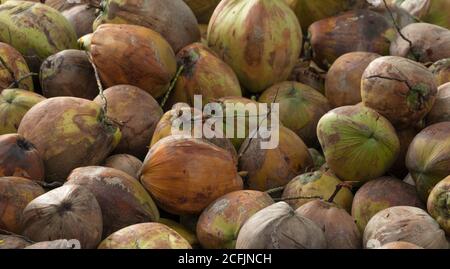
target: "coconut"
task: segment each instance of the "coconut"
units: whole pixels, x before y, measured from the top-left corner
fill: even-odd
[[[93,34],[94,33],[90,33],[90,34],[85,35],[79,38],[77,42],[79,50],[89,51],[88,52],[90,51],[91,42]]]
[[[70,172],[75,168],[83,166],[100,164],[111,152],[118,143],[121,137],[120,130],[106,118],[101,107],[94,102],[80,98],[70,97],[55,97],[43,101],[31,108],[23,118],[18,129],[18,133],[33,144],[40,153],[44,161],[47,181],[59,181],[64,182]]]
[[[448,206],[450,202],[450,175],[437,184],[433,189],[430,194],[428,198],[427,207],[428,211],[433,218],[438,222],[441,228],[445,231],[448,236],[450,236],[450,214]]]
[[[116,85],[125,84],[136,86],[150,93],[154,98],[158,98],[164,94],[177,70],[175,55],[169,44],[156,32],[150,29],[144,27],[132,25],[125,25],[105,24],[97,28],[93,35],[91,40],[90,51],[92,55],[93,61],[98,69],[101,79],[106,87],[111,87]]]
[[[278,202],[259,211],[247,220],[240,230],[236,244],[236,249],[324,249],[327,247],[324,233],[315,223],[294,210],[286,202]]]
[[[25,76],[29,75],[30,73],[28,66],[25,60],[21,54],[17,50],[11,46],[5,43],[0,43],[0,57],[1,61],[0,66],[0,91],[4,89],[8,88],[12,85],[23,89],[33,91],[34,88],[32,78],[30,77],[25,78]]]
[[[146,27],[155,31],[162,35],[172,47],[176,53],[182,48],[190,44],[200,40],[200,32],[198,28],[198,24],[194,14],[190,9],[183,1],[175,0],[144,0],[140,1],[124,0],[108,0],[103,2],[103,7],[94,23],[94,30],[101,24],[109,23],[122,24],[132,24]]]
[[[70,96],[93,100],[98,93],[98,87],[94,73],[94,70],[85,52],[77,50],[64,50],[47,58],[43,63],[40,69],[40,83],[44,96],[49,97]]]
[[[416,62],[401,57],[391,56],[387,56],[378,58],[371,62],[365,71],[362,78],[361,89],[362,100],[364,105],[374,109],[389,120],[396,128],[400,129],[410,127],[415,125],[424,118],[426,114],[430,111],[435,101],[437,89],[433,74],[422,65]]]
[[[319,68],[313,61],[301,58],[297,62],[288,80],[291,81],[296,81],[307,85],[313,88],[319,92],[323,94],[325,93],[325,78],[326,72]]]
[[[214,11],[218,4],[219,4],[220,0],[184,0],[184,1],[190,8],[194,13],[199,23],[203,24],[207,24],[209,21]]]
[[[398,179],[391,177],[382,177],[366,183],[357,191],[353,200],[352,211],[352,215],[355,219],[357,225],[362,233],[370,219],[377,213],[387,208],[395,206],[413,206],[423,208],[425,208],[423,204],[418,196],[414,187]]]
[[[84,186],[92,192],[100,205],[103,217],[103,238],[120,229],[133,224],[151,221],[157,221],[159,218],[159,212],[151,197],[139,183],[138,181],[122,171],[112,168],[98,167],[92,166],[74,169],[69,176],[66,184]]]
[[[439,228],[438,223],[422,209],[416,207],[404,206],[395,206],[383,210],[379,212],[372,218],[371,218],[364,231],[364,247],[368,248],[372,242],[377,241],[382,245],[384,245],[391,242],[402,241],[411,243],[426,249],[448,249],[448,244],[443,230]]]
[[[317,145],[317,138],[316,134],[317,124],[321,117],[331,109],[327,98],[314,89],[304,84],[296,82],[282,82],[277,84],[276,84],[263,92],[259,99],[259,102],[269,104],[274,103],[278,103],[280,106],[279,114],[281,123],[286,127],[293,131],[309,146],[313,146]]]
[[[96,18],[96,8],[86,4],[81,5],[77,5],[68,9],[63,11],[62,14],[72,25],[75,31],[78,38],[83,36],[92,32],[92,25]]]
[[[325,95],[333,108],[348,105],[355,105],[361,102],[361,80],[363,73],[367,67],[372,61],[381,56],[377,54],[368,52],[350,52],[339,57],[331,66],[326,76],[325,85]]]
[[[66,240],[68,239],[59,239],[61,240],[47,241],[41,242],[30,245],[24,248],[27,249],[81,249],[80,243],[78,240],[74,239]]]
[[[44,163],[39,153],[31,143],[19,135],[17,134],[0,135],[0,177],[9,176],[21,177],[39,181],[44,181]]]
[[[208,46],[215,51],[228,64],[233,68],[243,87],[252,93],[259,93],[278,82],[285,81],[289,76],[300,54],[302,47],[302,35],[299,23],[293,11],[282,1],[264,0],[247,1],[223,0],[216,8],[210,22],[208,30]]]
[[[30,240],[24,237],[20,236],[5,234],[5,235],[0,232],[0,249],[22,249],[34,243]]]
[[[79,240],[82,248],[96,248],[100,242],[102,233],[102,213],[99,205],[94,195],[86,188],[74,185],[65,185],[44,194],[31,201],[23,211],[22,226],[22,234],[34,241],[38,242],[43,241],[69,238],[73,238]]]
[[[395,242],[391,242],[384,245],[380,247],[375,248],[377,249],[423,249],[423,248],[416,245],[408,242],[397,241]]]
[[[378,6],[370,6],[369,9],[374,11],[384,16],[392,27],[398,28],[402,28],[410,24],[418,22],[419,20],[418,18],[412,15],[406,10],[399,6],[394,3],[388,3],[388,9],[382,0],[372,0],[372,5],[374,2],[378,2]],[[389,0],[392,1],[398,1],[396,0]],[[391,36],[389,39],[392,41]],[[371,0],[367,0],[368,2]],[[404,0],[397,0],[402,1]],[[417,1],[413,0],[411,1]],[[409,1],[411,0],[406,0]]]
[[[427,15],[422,19],[426,22],[434,24],[450,29],[450,18],[448,15],[448,11],[450,7],[450,2],[447,0],[432,0],[431,3],[430,9]]]
[[[263,192],[246,190],[229,193],[219,198],[206,208],[200,216],[197,225],[197,235],[202,247],[206,249],[234,249],[239,232],[244,223],[253,215],[259,211],[274,203],[272,199],[267,193]]]
[[[331,172],[319,171],[311,172],[300,175],[292,179],[286,186],[281,197],[291,206],[296,209],[309,202],[319,198],[312,198],[308,199],[307,197],[321,197],[326,200],[332,196],[338,186],[343,183],[335,176]],[[341,188],[333,200],[333,203],[350,212],[353,198],[352,192],[347,188]],[[294,199],[299,198],[301,199]]]
[[[354,220],[347,211],[331,203],[320,200],[315,200],[307,203],[298,208],[296,212],[316,223],[324,232],[327,243],[328,249],[358,249],[362,248],[362,236],[356,225]]]
[[[160,218],[158,222],[165,225],[170,228],[176,232],[185,239],[190,244],[192,248],[199,248],[199,242],[195,233],[190,230],[186,227],[181,224],[170,219]]]
[[[398,178],[403,178],[408,174],[408,170],[405,162],[408,149],[411,143],[419,131],[415,129],[417,128],[407,128],[409,129],[397,130],[397,135],[399,139],[400,143],[400,148],[399,153],[397,159],[392,166],[388,172],[392,174]]]
[[[327,113],[319,122],[317,130],[318,137],[321,145],[328,165],[335,174],[343,180],[364,182],[381,176],[388,170],[397,158],[400,147],[400,142],[393,127],[388,120],[375,111],[364,106],[346,106],[337,108]]]
[[[212,101],[222,97],[235,96],[242,96],[241,90],[238,79],[231,68],[204,45],[200,43],[194,43],[184,48],[178,52],[177,57],[178,65],[184,67],[176,82],[175,86],[166,104],[166,108],[170,108],[175,104],[181,102],[194,106],[194,95],[201,95],[203,106]]]
[[[428,125],[429,125],[441,122],[450,121],[450,82],[439,87],[438,90],[435,103],[431,110],[428,114],[426,118],[426,121]]]
[[[22,213],[23,209],[27,206],[28,203],[45,192],[37,183],[28,179],[17,177],[0,177],[0,208],[2,208],[0,216],[0,229],[4,229],[14,233],[20,233],[21,229]]]
[[[314,165],[314,169],[317,170],[321,168],[326,162],[324,157],[321,152],[314,148],[309,148],[308,150],[313,160]]]
[[[446,59],[439,60],[429,67],[429,69],[433,74],[435,77],[436,81],[436,85],[440,86],[449,82],[450,82],[450,58],[446,58]]]
[[[406,164],[416,184],[416,187],[419,194],[423,201],[427,201],[428,195],[435,185],[450,174],[450,135],[450,122],[442,122],[430,126],[425,129],[416,136],[409,147],[406,159]]]
[[[283,126],[279,126],[278,135],[279,141],[278,146],[272,149],[265,149],[261,147],[262,142],[268,142],[264,138],[248,138],[243,144],[238,155],[240,157],[239,162],[239,170],[248,172],[245,182],[250,189],[264,191],[285,185],[294,177],[314,167],[314,163],[306,145],[294,132]],[[269,137],[266,132],[263,137]]]
[[[140,170],[142,166],[142,161],[133,156],[126,154],[116,154],[118,155],[113,155],[107,158],[104,162],[103,166],[117,169],[122,171],[126,173],[136,179],[140,178],[139,177],[139,170]]]
[[[450,57],[450,30],[436,25],[425,23],[415,23],[404,27],[401,31],[403,36],[399,35],[391,45],[390,54],[394,56],[406,57],[423,63],[433,62]]]
[[[180,235],[175,231],[165,225],[158,223],[140,223],[122,229],[110,235],[99,245],[98,249],[191,249],[190,244]]]
[[[123,153],[132,155],[139,158],[144,158],[148,150],[147,145],[153,135],[156,126],[163,114],[162,109],[150,94],[136,87],[129,85],[120,85],[109,88],[103,92],[106,99],[107,109],[106,116],[120,125],[122,136],[121,140],[115,149],[114,153]],[[104,101],[102,96],[98,96],[93,100],[101,106]]]
[[[355,10],[343,13],[337,16],[324,19],[316,22],[311,25],[308,30],[310,38],[310,44],[314,62],[324,69],[328,69],[339,57],[347,53],[357,51],[364,51],[385,55],[389,54],[390,43],[388,38],[395,35],[395,30],[389,24],[387,19],[375,11],[365,10]]]
[[[32,72],[38,72],[42,61],[51,55],[65,49],[76,48],[76,42],[77,40],[75,32],[71,24],[56,10],[44,4],[25,1],[9,1],[1,5],[0,10],[0,42],[4,42],[9,44],[18,50],[24,57]]]
[[[28,110],[35,105],[40,102],[46,99],[46,98],[40,95],[26,90],[18,89],[4,89],[0,95],[0,135],[5,134],[12,133],[16,133],[22,119]]]

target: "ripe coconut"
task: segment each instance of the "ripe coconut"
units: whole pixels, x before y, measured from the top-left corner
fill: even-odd
[[[46,98],[40,95],[26,90],[18,89],[4,89],[0,94],[0,135],[5,134],[12,133],[16,133],[22,119],[28,110],[35,105],[40,102],[46,99]]]
[[[201,95],[203,106],[221,97],[236,96],[242,96],[242,94],[239,82],[233,70],[206,46],[200,43],[195,43],[183,48],[178,52],[177,57],[178,66],[182,66],[183,70],[177,80],[174,88],[166,104],[166,108],[170,108],[175,104],[181,102],[194,106],[194,95]]]
[[[423,249],[423,248],[416,245],[408,242],[396,241],[395,242],[391,242],[383,245],[383,246],[375,248],[378,249]]]
[[[92,25],[96,18],[96,8],[87,4],[83,4],[81,5],[77,5],[68,9],[63,11],[62,14],[72,25],[75,31],[78,38],[83,36],[92,32]]]
[[[449,82],[450,82],[450,58],[446,58],[446,59],[439,60],[429,67],[429,69],[433,74],[435,76],[436,82],[437,85],[440,86]]]
[[[448,205],[450,204],[450,175],[437,184],[433,189],[430,194],[428,198],[427,207],[428,211],[433,218],[437,221],[442,229],[446,232],[447,236],[450,236],[450,214]]]
[[[136,179],[139,179],[139,172],[142,166],[142,162],[137,158],[131,155],[125,154],[116,154],[118,155],[113,155],[107,158],[104,162],[103,166],[117,169],[122,171],[126,173]]]
[[[46,179],[49,181],[57,181],[64,182],[70,172],[75,168],[88,165],[94,165],[99,164],[108,156],[118,143],[121,137],[120,130],[106,118],[101,107],[92,101],[73,97],[55,97],[43,101],[31,108],[23,118],[17,132],[33,144],[40,153],[45,165]]]
[[[335,174],[343,180],[364,182],[381,176],[388,170],[395,161],[399,153],[400,143],[395,131],[390,122],[375,111],[364,106],[346,106],[337,108],[327,113],[319,122],[317,130],[318,137],[321,145],[328,165]]]
[[[438,92],[437,94],[435,103],[430,111],[427,116],[426,119],[427,124],[429,125],[441,122],[450,121],[450,82],[444,84],[438,88]]]
[[[146,27],[161,34],[171,46],[175,52],[190,44],[200,40],[200,32],[198,28],[198,24],[194,14],[191,10],[183,1],[177,0],[144,0],[140,1],[124,0],[107,0],[102,3],[102,8],[99,15],[95,21],[93,26],[95,31],[100,24],[106,24],[110,23],[119,24],[132,24]]]
[[[192,248],[199,248],[199,242],[195,233],[183,225],[170,219],[160,218],[158,222],[165,225],[170,228],[176,232],[185,239],[190,244]]]
[[[398,156],[396,160],[388,172],[392,174],[398,178],[404,178],[409,172],[406,166],[406,161],[405,163],[407,152],[411,143],[417,134],[418,132],[417,128],[409,128],[407,129],[397,130],[397,135],[399,139],[400,143],[400,148]]]
[[[0,43],[0,57],[1,61],[0,66],[0,91],[4,89],[8,88],[12,85],[21,89],[33,91],[34,88],[32,78],[30,77],[25,78],[25,76],[29,75],[30,73],[28,66],[25,60],[21,54],[17,50],[11,46],[5,43]]]
[[[93,61],[98,69],[101,78],[106,87],[111,87],[116,85],[125,84],[136,86],[150,93],[154,98],[158,98],[164,94],[177,70],[176,59],[173,51],[165,39],[155,31],[141,26],[129,25],[125,25],[106,24],[98,27],[91,39],[90,51],[92,55]]]
[[[295,211],[285,202],[279,202],[261,210],[248,219],[242,227],[239,233],[236,244],[236,249],[325,249],[327,246],[326,238],[322,230],[314,222]]]
[[[419,194],[423,201],[427,201],[428,195],[435,185],[450,174],[450,135],[450,122],[442,122],[430,126],[425,129],[416,136],[409,147],[406,159],[406,164],[416,184],[416,187]]]
[[[237,75],[243,87],[252,93],[259,93],[278,82],[285,81],[289,76],[300,54],[302,47],[302,35],[299,23],[293,11],[283,1],[263,0],[248,1],[244,0],[223,0],[218,6],[213,13],[208,30],[208,46],[215,51],[226,63],[230,65]]]
[[[27,204],[35,198],[45,193],[44,189],[35,182],[28,179],[17,177],[0,177],[0,228],[15,233],[20,233],[21,229],[22,213]]]
[[[314,169],[317,170],[321,168],[326,162],[324,157],[321,152],[314,148],[309,148],[308,150],[313,160],[314,165]]]
[[[423,20],[426,22],[444,27],[448,29],[450,29],[450,16],[448,16],[448,11],[450,7],[450,2],[447,0],[432,0],[431,3],[430,9],[427,15]]]
[[[404,27],[401,31],[403,36],[399,35],[391,45],[390,50],[390,54],[394,56],[406,57],[423,63],[435,62],[442,59],[450,58],[450,30],[436,25],[425,23],[415,23]]]
[[[314,171],[316,172],[311,172],[300,175],[291,180],[286,186],[283,192],[282,197],[289,205],[296,209],[309,202],[318,199],[316,198],[307,199],[306,197],[320,197],[326,200],[330,198],[334,193],[339,185],[344,183],[330,172],[322,171]],[[352,192],[347,188],[341,188],[332,201],[340,207],[350,212],[353,198]],[[304,197],[306,198],[296,199],[299,197]]]
[[[22,226],[22,234],[34,241],[38,242],[43,241],[70,238],[79,240],[83,249],[87,249],[96,248],[100,242],[102,233],[102,213],[99,205],[94,195],[86,188],[75,185],[65,185],[48,192],[31,201],[23,211]]]
[[[175,231],[165,225],[158,223],[141,223],[126,227],[110,235],[99,245],[98,249],[191,249],[191,245],[180,235]]]
[[[326,72],[319,68],[313,61],[301,58],[297,62],[288,80],[291,81],[296,81],[307,85],[313,88],[324,95],[325,89],[325,78]]]
[[[75,32],[71,24],[56,10],[44,4],[25,1],[9,1],[1,5],[0,10],[0,41],[9,44],[18,50],[25,58],[31,71],[38,72],[42,61],[51,55],[65,49],[76,48],[77,40]]]
[[[357,191],[353,200],[352,211],[352,215],[355,219],[357,225],[361,232],[363,232],[367,224],[372,217],[379,212],[387,208],[395,206],[413,206],[423,208],[425,208],[418,195],[416,192],[415,187],[408,184],[398,179],[391,177],[382,177],[366,183]]]
[[[122,135],[121,140],[113,152],[118,153],[130,154],[141,159],[143,159],[148,151],[147,145],[153,135],[156,126],[163,114],[162,109],[152,96],[146,92],[136,87],[129,85],[120,85],[109,88],[103,92],[106,99],[107,109],[106,117],[119,124]],[[102,96],[98,96],[93,100],[101,106],[104,101]]]
[[[242,189],[243,185],[242,180],[237,172],[236,164],[232,156],[229,152],[206,141],[189,137],[175,136],[168,136],[152,146],[145,160],[141,170],[141,181],[144,186],[152,195],[156,200],[159,206],[170,213],[179,215],[186,214],[199,214],[212,202],[216,199],[230,192]]]
[[[439,228],[438,223],[422,209],[416,207],[406,206],[395,206],[383,210],[379,212],[372,218],[370,220],[365,229],[363,238],[364,242],[364,247],[367,248],[374,242],[378,241],[382,245],[392,242],[401,241],[408,242],[427,249],[448,249],[448,244],[443,230]]]
[[[184,2],[188,5],[195,15],[199,23],[204,24],[208,24],[209,21],[214,11],[218,4],[219,4],[220,0],[184,0]]]
[[[3,249],[23,249],[33,243],[34,242],[22,236],[10,235],[8,233],[2,234],[2,232],[0,232],[0,250]]]
[[[296,82],[282,82],[277,84],[276,84],[263,92],[258,101],[266,104],[277,103],[280,105],[280,120],[283,125],[293,131],[309,146],[315,146],[317,143],[317,139],[316,132],[317,124],[321,117],[331,109],[327,98],[314,89],[304,84]]]
[[[78,240],[74,239],[66,240],[68,239],[61,239],[59,240],[49,241],[39,242],[25,247],[25,249],[81,249],[81,244]]]
[[[44,163],[39,153],[36,149],[33,144],[32,144],[24,138],[17,134],[6,134],[0,136],[0,177],[7,176],[21,177],[39,181],[44,181]]]
[[[327,18],[316,22],[311,25],[308,30],[310,38],[310,43],[313,59],[321,68],[327,69],[341,56],[347,53],[357,51],[363,51],[375,53],[382,55],[388,55],[390,44],[389,38],[395,36],[395,32],[394,28],[390,26],[387,19],[381,15],[373,11],[364,9],[362,10],[355,10],[343,13],[334,17]]]
[[[361,80],[363,72],[372,61],[381,56],[375,53],[365,52],[350,52],[339,57],[331,66],[326,76],[325,85],[325,95],[333,108],[348,105],[355,105],[361,102]]]
[[[229,193],[219,198],[206,208],[200,216],[197,225],[197,236],[202,247],[206,249],[234,249],[239,232],[244,223],[253,215],[259,211],[274,203],[271,197],[267,193],[263,192],[246,190]]]
[[[248,172],[245,182],[250,189],[264,191],[285,185],[294,177],[314,167],[314,163],[306,145],[294,132],[283,126],[279,126],[278,134],[279,142],[277,147],[272,149],[262,149],[261,144],[268,141],[264,138],[248,138],[243,144],[239,152],[239,170]],[[266,132],[263,136],[270,137]]]
[[[103,238],[120,229],[133,224],[151,221],[157,221],[159,218],[159,213],[157,208],[152,199],[139,182],[124,172],[113,168],[98,167],[93,166],[78,168],[72,171],[68,178],[67,185],[77,185],[84,186],[92,192],[100,205],[103,217]]]
[[[385,56],[374,60],[369,65],[365,71],[362,78],[361,89],[362,100],[364,105],[375,110],[388,119],[396,128],[401,129],[416,125],[431,109],[434,103],[437,92],[437,87],[432,73],[424,66],[416,62],[401,57],[391,56]]]
[[[98,87],[94,73],[94,69],[89,61],[88,56],[85,52],[78,50],[64,50],[47,58],[43,63],[40,69],[40,83],[44,97],[72,96],[92,100],[98,93]]]
[[[339,207],[332,203],[321,200],[315,200],[307,203],[298,208],[296,212],[316,223],[324,232],[327,243],[328,249],[358,249],[362,248],[362,236],[356,225],[354,220],[347,211]]]

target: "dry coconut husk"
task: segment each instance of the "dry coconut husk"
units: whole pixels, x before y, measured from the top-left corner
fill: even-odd
[[[134,178],[137,179],[139,178],[139,172],[142,166],[142,161],[133,156],[126,154],[116,154],[118,155],[113,155],[107,158],[104,162],[103,166],[117,169],[122,171],[128,174]]]

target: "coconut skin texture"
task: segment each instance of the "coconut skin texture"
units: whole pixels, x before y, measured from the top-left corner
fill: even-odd
[[[197,21],[193,13],[190,9],[183,1],[175,0],[144,0],[140,1],[124,0],[108,0],[103,3],[103,8],[93,25],[94,31],[100,24],[131,24],[146,27],[161,34],[171,46],[175,52],[192,43],[200,41],[200,33]]]
[[[152,137],[157,124],[163,114],[161,107],[151,95],[144,91],[136,87],[129,85],[119,85],[106,89],[104,92],[107,102],[107,112],[106,116],[115,122],[119,123],[122,136],[121,140],[113,152],[118,153],[123,153],[132,155],[142,160],[148,151],[147,146]],[[104,101],[101,96],[97,96],[94,100],[97,104],[102,105]]]
[[[141,176],[140,180],[143,185],[156,201],[161,208],[170,213],[179,215],[194,214],[199,214],[211,203],[218,198],[230,192],[243,189],[243,182],[237,172],[236,164],[232,156],[229,152],[210,143],[202,140],[188,137],[174,136],[170,136],[161,140],[151,147],[143,164],[141,171]]]
[[[192,231],[183,225],[170,219],[160,218],[158,222],[165,225],[170,228],[176,232],[185,239],[190,244],[192,248],[197,249],[199,248],[199,242],[196,235],[194,231]]]
[[[175,231],[165,225],[158,223],[142,223],[129,226],[114,233],[109,236],[99,245],[98,249],[192,249],[191,245],[180,235]]]
[[[328,165],[335,174],[341,179],[347,181],[355,181],[364,182],[381,176],[389,169],[396,159],[399,153],[400,143],[395,131],[390,122],[375,111],[367,107],[355,105],[357,106],[347,106],[334,109],[321,118],[318,125],[317,134],[325,156]]]
[[[0,57],[2,61],[0,64],[0,91],[9,87],[13,83],[19,80],[30,73],[28,66],[25,60],[21,54],[14,48],[6,43],[0,43]],[[19,82],[16,87],[26,90],[33,91],[34,88],[32,79],[33,78],[29,77]],[[6,66],[3,65],[6,64]]]
[[[402,241],[411,243],[426,249],[448,249],[448,243],[446,239],[444,231],[440,229],[438,223],[422,209],[408,206],[397,206],[385,209],[376,214],[373,218],[371,218],[365,229],[363,239],[365,248],[371,245],[372,241],[377,241],[382,245],[392,242]]]
[[[315,200],[305,204],[297,209],[296,212],[316,223],[324,232],[327,243],[328,249],[362,249],[362,236],[356,225],[354,220],[347,211],[339,207],[332,203],[326,202],[322,200]]]
[[[347,53],[357,51],[365,51],[379,54],[380,55],[388,55],[390,44],[389,38],[395,36],[395,30],[389,24],[387,19],[378,13],[368,10],[353,10],[339,15],[321,20],[314,23],[309,27],[308,31],[310,38],[310,45],[314,62],[324,69],[328,69],[339,57]]]
[[[38,94],[34,93],[30,91],[19,89],[4,89],[0,95],[0,133],[1,135],[5,134],[16,133],[22,119],[28,110],[35,105],[40,102],[46,100],[46,98]]]
[[[135,157],[131,155],[125,154],[117,154],[109,157],[105,160],[103,166],[117,169],[122,171],[126,173],[136,179],[139,179],[139,172],[142,166],[142,161]]]
[[[177,58],[178,66],[183,66],[183,70],[176,82],[175,87],[171,93],[169,98],[166,104],[166,108],[171,108],[174,104],[182,102],[194,107],[194,95],[201,95],[203,106],[219,98],[231,96],[242,96],[242,94],[238,79],[233,70],[212,51],[206,46],[200,43],[195,43],[185,47],[177,53]]]
[[[140,26],[130,25],[105,24],[98,27],[93,34],[91,39],[90,50],[93,60],[99,72],[100,78],[106,87],[124,84],[136,86],[148,92],[155,98],[162,96],[168,88],[170,82],[177,70],[177,66],[174,52],[167,41],[159,34],[151,29]]]
[[[65,49],[76,48],[77,40],[75,32],[71,24],[58,12],[54,9],[44,4],[24,1],[9,1],[1,5],[0,10],[0,42],[4,42],[9,44],[18,50],[23,56],[32,72],[38,72],[42,61],[51,55]]]
[[[27,249],[81,249],[79,240],[73,239],[69,239],[71,240],[63,239],[59,239],[61,240],[46,241],[35,243],[24,248]]]
[[[435,124],[441,122],[450,121],[450,82],[445,84],[444,84],[438,88],[438,92],[437,94],[435,103],[430,111],[427,116],[426,119],[427,124],[430,125]]]
[[[317,124],[321,117],[331,109],[327,98],[314,89],[304,84],[296,82],[282,82],[274,85],[262,93],[258,101],[261,103],[268,103],[266,104],[277,103],[280,105],[280,120],[283,125],[293,131],[309,146],[313,146],[317,145],[317,141],[316,132]]]
[[[239,167],[240,171],[248,171],[245,182],[249,189],[262,191],[266,191],[278,187],[284,186],[294,177],[314,167],[313,160],[309,152],[307,147],[302,140],[292,131],[287,128],[280,125],[279,132],[279,145],[273,149],[261,149],[261,144],[264,140],[260,138],[248,138],[243,144],[238,155],[239,157]]]
[[[367,224],[372,217],[379,212],[387,208],[395,206],[412,206],[421,208],[425,208],[425,206],[420,199],[416,191],[415,187],[408,184],[398,179],[391,177],[382,177],[366,183],[357,191],[353,200],[352,211],[352,215],[355,220],[357,225],[361,232],[363,232]]]
[[[259,211],[274,203],[272,199],[267,193],[263,192],[246,190],[229,193],[223,196],[215,201],[203,211],[197,223],[197,236],[202,247],[208,249],[234,249],[236,245],[236,240],[241,228],[250,217]]]
[[[365,52],[350,52],[339,57],[331,66],[326,76],[325,85],[325,95],[333,108],[350,105],[355,105],[361,102],[361,79],[365,69],[372,61],[381,56],[375,53]]]
[[[261,0],[248,1],[244,0],[225,0],[220,3],[215,10],[210,21],[208,31],[208,46],[218,54],[235,72],[243,87],[251,93],[259,93],[278,82],[285,81],[289,76],[300,54],[302,47],[302,35],[299,23],[293,11],[283,1]]]
[[[401,57],[393,56],[386,56],[373,60],[364,72],[361,84],[361,93],[363,104],[375,110],[385,117],[398,129],[404,129],[415,125],[424,118],[431,109],[434,104],[437,92],[437,86],[432,73],[424,66],[416,62]]]
[[[435,77],[436,81],[436,85],[441,86],[449,82],[450,82],[450,58],[446,58],[446,59],[439,60],[429,67],[429,69],[433,74]]]
[[[86,188],[74,185],[65,185],[44,194],[31,201],[23,211],[22,226],[22,234],[36,242],[66,238],[73,238],[79,240],[83,249],[89,249],[96,248],[100,242],[102,233],[102,213],[99,205],[94,195]]]
[[[404,36],[412,43],[412,45],[400,36],[399,35],[391,45],[390,50],[390,55],[397,56],[408,58],[424,63],[432,63],[445,58],[450,58],[450,30],[436,25],[425,23],[415,23],[404,27],[401,31]]]
[[[48,57],[41,66],[39,75],[41,88],[44,96],[48,98],[62,96],[72,96],[91,100],[97,96],[99,90],[96,81],[93,67],[89,61],[88,56],[84,51],[70,49],[62,51]]]
[[[236,249],[326,249],[327,243],[323,231],[312,221],[304,217],[299,213],[295,211],[285,202],[279,202],[261,210],[248,219],[242,227],[239,233],[236,244]]]
[[[325,76],[326,76],[325,72],[321,69],[312,61],[308,59],[300,58],[297,62],[288,80],[289,81],[296,81],[307,85],[313,88],[319,92],[323,94],[325,93]]]
[[[96,18],[96,8],[90,6],[86,4],[81,5],[77,5],[62,12],[61,13],[72,25],[75,31],[78,39],[83,36],[92,32],[92,25]]]
[[[33,243],[32,241],[18,236],[10,235],[6,235],[0,234],[0,249],[23,249]]]
[[[448,206],[450,202],[450,175],[437,184],[433,189],[428,197],[427,206],[428,211],[433,218],[437,221],[442,229],[446,232],[447,236],[450,236],[450,212]]]
[[[406,166],[406,161],[405,163],[407,152],[408,152],[409,146],[419,131],[417,129],[419,128],[409,128],[407,129],[397,130],[397,135],[399,139],[400,143],[400,150],[398,156],[396,160],[388,172],[392,174],[398,178],[404,178],[409,172]]]
[[[408,150],[406,161],[407,167],[416,184],[417,190],[422,200],[426,202],[429,194],[435,185],[450,174],[450,154],[447,153],[450,151],[450,122],[442,122],[430,126],[422,131],[415,137]]]
[[[22,213],[27,204],[37,197],[45,193],[44,189],[34,181],[19,177],[0,177],[0,228],[17,234],[21,232]]]
[[[292,179],[286,186],[282,195],[282,199],[286,199],[286,201],[292,208],[296,209],[316,199],[317,198],[307,199],[289,199],[287,198],[304,197],[311,197],[316,196],[321,197],[326,200],[330,198],[335,191],[338,185],[343,183],[330,172],[318,171],[311,172],[300,175]],[[347,188],[342,188],[334,198],[333,203],[350,212],[353,198],[352,192]]]
[[[120,129],[106,119],[102,111],[101,107],[92,101],[73,97],[55,97],[43,101],[32,107],[23,118],[17,132],[33,144],[41,155],[44,162],[46,174],[46,180],[50,182],[55,181],[64,182],[67,177],[72,170],[78,167],[100,164],[112,151],[119,142],[121,136]]]

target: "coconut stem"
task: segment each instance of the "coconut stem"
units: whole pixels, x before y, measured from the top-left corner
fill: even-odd
[[[8,88],[19,87],[20,82],[21,82],[26,79],[33,76],[37,76],[40,74],[34,73],[29,73],[25,75],[16,80],[8,86]]]
[[[171,93],[174,88],[177,81],[179,77],[183,71],[184,69],[184,65],[181,65],[178,69],[176,74],[175,76],[171,82],[167,91],[160,105],[163,108],[165,105]]]
[[[345,187],[351,190],[353,187],[352,183],[350,182],[344,182],[337,185],[336,184],[336,188],[334,192],[327,201],[327,202],[332,203],[334,202],[334,200],[341,189]]]
[[[88,59],[92,66],[93,67],[96,80],[98,86],[99,94],[103,102],[102,110],[103,110],[105,116],[106,118],[107,112],[107,100],[103,92],[103,88],[98,71],[96,66],[93,61],[92,54],[87,51],[85,52],[88,58]]]
[[[266,191],[265,192],[270,195],[271,194],[281,191],[283,191],[285,188],[285,186],[280,186],[282,187],[273,188]]]
[[[17,237],[22,239],[32,244],[36,243],[35,242],[21,235],[13,233],[9,231],[2,229],[0,229],[0,233],[5,235]]]
[[[274,198],[272,199],[276,202],[284,201],[295,200],[300,200],[305,199],[303,200],[314,199],[323,199],[323,197],[321,196],[296,196],[298,197],[294,197],[278,198]]]

